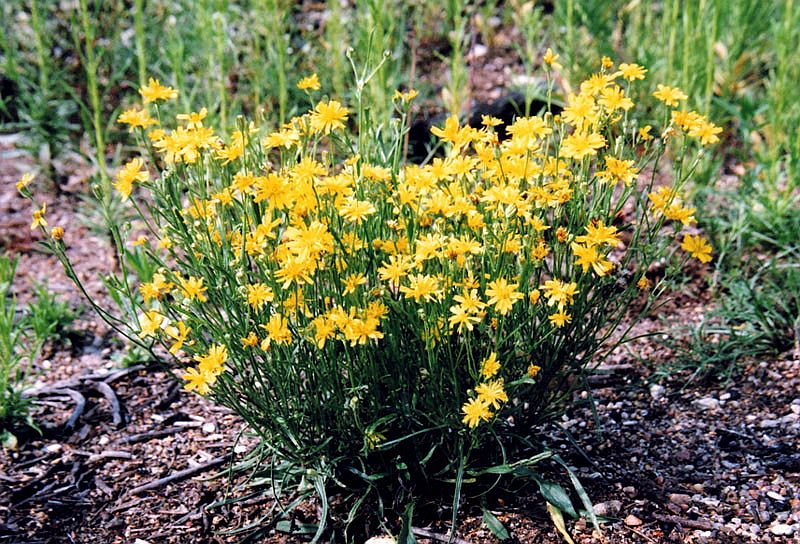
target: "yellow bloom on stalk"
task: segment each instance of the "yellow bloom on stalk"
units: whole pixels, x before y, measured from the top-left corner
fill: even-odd
[[[279,345],[286,345],[291,343],[292,339],[292,334],[289,328],[287,319],[279,314],[273,314],[266,325],[260,325],[263,329],[267,331],[268,336],[262,342],[261,349],[266,351],[273,342]]]
[[[240,339],[241,344],[243,348],[253,348],[259,344],[259,339],[257,335],[251,330],[246,337]]]
[[[625,185],[629,185],[638,177],[639,169],[634,166],[635,162],[632,160],[622,160],[608,155],[605,157],[606,169],[598,172],[596,174],[602,181],[611,182],[622,181]]]
[[[488,356],[481,361],[480,372],[484,379],[489,379],[495,376],[499,371],[501,367],[500,363],[497,359],[497,352],[491,352]]]
[[[46,212],[46,204],[45,202],[39,210],[34,210],[32,216],[33,220],[31,224],[31,230],[35,230],[38,226],[43,228],[47,227],[47,224],[45,216]]]
[[[408,103],[415,99],[419,93],[414,89],[410,89],[406,91],[395,90],[393,97],[393,100],[397,100]]]
[[[431,302],[439,297],[440,293],[439,288],[439,283],[436,277],[423,274],[409,275],[409,286],[400,286],[400,291],[404,294],[406,298],[412,298],[417,302],[424,300],[427,302]]]
[[[676,87],[672,87],[658,84],[657,89],[653,94],[654,97],[668,106],[673,107],[677,107],[679,102],[688,98],[688,96],[680,89]]]
[[[378,270],[380,279],[384,281],[388,281],[392,286],[399,286],[400,280],[406,276],[409,271],[413,268],[413,264],[408,257],[401,255],[390,255],[388,262],[383,262],[382,265]]]
[[[536,377],[539,373],[541,371],[541,367],[537,365],[533,364],[530,364],[527,369],[526,373],[528,377],[532,379]]]
[[[204,106],[199,112],[192,112],[188,114],[178,114],[176,117],[177,120],[186,122],[186,127],[189,129],[197,129],[203,127],[203,121],[207,115],[208,111]]]
[[[617,234],[617,228],[613,226],[605,226],[603,221],[593,221],[585,227],[587,234],[578,236],[575,239],[576,242],[584,244],[590,247],[600,245],[609,245],[613,247],[618,245],[621,241]]]
[[[178,91],[168,86],[164,86],[156,79],[150,77],[148,84],[139,89],[139,93],[143,98],[145,103],[149,103],[161,100],[169,100],[177,98],[178,94]]]
[[[634,103],[630,98],[626,96],[624,90],[616,85],[612,85],[601,90],[598,102],[601,105],[610,113],[620,110],[627,111],[633,107]]]
[[[345,288],[343,292],[343,296],[344,295],[355,293],[358,286],[363,285],[368,281],[365,275],[361,273],[355,273],[351,274],[342,280]]]
[[[255,311],[260,311],[266,303],[274,301],[274,293],[270,287],[263,283],[259,282],[258,283],[247,285],[247,302]]]
[[[482,401],[495,410],[500,408],[501,403],[508,402],[508,397],[504,389],[504,383],[502,379],[499,379],[479,384],[475,390],[478,396],[478,400]]]
[[[208,289],[203,286],[204,279],[191,276],[186,279],[182,278],[179,279],[181,286],[181,292],[188,300],[192,300],[196,299],[200,302],[206,302],[207,298],[204,293]]]
[[[644,80],[647,69],[637,64],[621,63],[618,68],[621,76],[625,79],[629,81],[640,80]]]
[[[495,117],[488,115],[482,115],[481,120],[481,125],[488,127],[495,127],[503,124],[503,121]]]
[[[712,259],[712,247],[705,238],[698,235],[694,236],[686,234],[681,244],[681,249],[689,253],[693,257],[698,259],[702,263],[709,263]]]
[[[16,184],[16,190],[21,191],[27,187],[34,179],[34,174],[30,172],[25,172],[19,179]]]
[[[561,119],[579,130],[586,130],[588,127],[597,123],[600,117],[600,111],[595,102],[594,98],[588,94],[581,93],[577,95],[571,93],[568,97],[567,105],[561,113]]]
[[[488,421],[491,417],[491,412],[487,403],[477,398],[473,398],[466,402],[462,407],[462,412],[464,415],[462,419],[463,423],[471,428],[475,428],[483,421]]]
[[[364,319],[358,318],[351,318],[346,325],[344,329],[345,339],[351,343],[351,346],[364,345],[371,339],[380,339],[384,336],[377,328],[379,324],[378,320],[374,318],[368,318]]]
[[[187,339],[191,329],[182,321],[176,323],[177,326],[169,326],[165,328],[165,333],[175,341],[168,351],[173,355],[176,355],[182,348]]]
[[[311,90],[316,91],[320,90],[321,86],[319,79],[316,73],[313,73],[310,75],[302,78],[297,84],[297,88],[301,90]]]
[[[561,157],[581,160],[585,157],[591,155],[597,155],[597,150],[606,146],[606,140],[600,133],[576,132],[563,139],[559,154]]]
[[[560,55],[554,53],[551,48],[547,48],[547,49],[542,59],[546,66],[550,67],[554,69],[559,70],[564,67],[556,61],[559,59]]]
[[[216,376],[223,372],[224,366],[228,359],[228,354],[226,346],[219,344],[210,347],[207,353],[203,355],[195,355],[194,360],[198,362],[198,368],[202,373]]]
[[[720,141],[717,135],[722,132],[722,128],[718,127],[712,123],[702,119],[701,121],[691,128],[688,132],[689,136],[699,138],[702,145],[714,144]]]
[[[188,368],[181,378],[187,382],[183,387],[187,392],[196,391],[203,396],[210,392],[211,385],[216,381],[216,376],[210,375],[195,368]]]
[[[161,298],[162,294],[172,288],[172,284],[166,281],[166,279],[164,275],[160,273],[155,273],[151,281],[149,282],[142,283],[139,288],[145,303],[149,302],[151,300],[155,299],[157,300]]]
[[[469,331],[473,330],[475,325],[481,321],[481,316],[470,311],[462,305],[453,305],[450,309],[451,315],[449,318],[449,324],[451,328],[456,328],[458,333],[462,333],[465,328]]]
[[[655,139],[650,133],[652,129],[652,125],[647,125],[638,129],[638,133],[639,137],[642,141],[649,141]]]
[[[340,215],[350,222],[353,223],[360,224],[370,215],[376,213],[376,209],[372,203],[368,201],[363,201],[350,198],[338,209]]]
[[[160,328],[165,319],[163,315],[154,310],[150,310],[139,316],[140,330],[139,335],[142,339],[157,335],[155,334]]]
[[[541,288],[545,295],[548,301],[548,306],[552,306],[557,305],[560,310],[566,305],[573,303],[574,297],[577,292],[577,284],[573,282],[568,283],[558,279],[547,280]]]
[[[142,159],[137,157],[126,163],[120,171],[116,174],[115,179],[114,187],[119,191],[123,198],[123,200],[127,200],[131,194],[134,182],[145,182],[149,180],[149,173],[143,169],[144,163]]]
[[[637,282],[637,287],[641,290],[643,291],[649,288],[650,284],[649,280],[646,276],[642,276]]]
[[[324,316],[317,316],[311,323],[314,328],[314,342],[319,349],[323,349],[327,341],[335,336],[336,328],[334,321]]]
[[[333,100],[329,100],[331,101],[318,103],[311,115],[310,123],[312,131],[315,133],[321,132],[328,134],[333,130],[343,129],[348,118],[348,110],[342,106],[340,102]]]
[[[583,246],[574,242],[571,245],[573,253],[576,257],[575,266],[581,266],[584,273],[591,267],[598,276],[604,276],[613,269],[613,265],[600,254],[594,246]]]
[[[51,231],[51,236],[54,240],[58,241],[63,239],[64,233],[64,228],[60,226],[55,226]]]
[[[563,311],[560,311],[556,313],[549,316],[549,320],[554,326],[558,328],[562,328],[566,324],[571,322],[571,316]]]
[[[496,311],[502,315],[506,315],[513,307],[516,301],[523,299],[524,295],[517,290],[518,284],[515,283],[511,284],[503,277],[488,283],[485,296],[489,297],[487,303],[494,306]]]
[[[124,111],[118,117],[117,122],[121,124],[125,124],[129,125],[129,132],[132,132],[136,128],[146,128],[152,125],[157,125],[158,121],[150,117],[149,113],[144,109],[139,109],[133,108]]]

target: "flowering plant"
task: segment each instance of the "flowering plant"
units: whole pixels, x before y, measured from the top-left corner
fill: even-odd
[[[111,321],[131,339],[150,348],[158,344],[175,357],[186,389],[209,397],[241,415],[271,457],[308,470],[323,495],[326,481],[403,502],[431,481],[455,483],[457,500],[464,479],[477,483],[542,459],[535,439],[541,423],[556,414],[583,380],[601,348],[609,349],[625,338],[614,334],[623,322],[628,328],[664,288],[663,274],[650,266],[667,258],[678,264],[677,245],[705,262],[712,251],[703,238],[688,234],[676,242],[676,235],[694,222],[693,210],[682,203],[679,192],[697,160],[691,140],[714,144],[720,130],[699,114],[674,109],[658,138],[631,118],[630,85],[645,76],[645,68],[623,63],[616,72],[608,67],[582,84],[560,114],[517,118],[500,140],[497,119],[484,116],[482,128],[462,126],[454,116],[433,131],[446,153],[424,165],[402,163],[403,115],[415,93],[397,93],[398,120],[388,131],[371,128],[361,101],[355,114],[335,100],[320,100],[312,110],[271,132],[243,122],[225,143],[203,123],[205,112],[178,115],[178,127],[168,130],[151,113],[178,92],[153,81],[141,93],[154,110],[130,109],[121,115],[151,157],[148,171],[144,157],[133,159],[118,172],[115,187],[136,208],[143,233],[132,250],[122,240],[133,235],[130,225],[113,225],[123,266],[134,258],[146,275],[138,283],[127,273],[109,283],[132,314]],[[671,138],[679,143],[674,173],[665,184],[661,159]],[[680,90],[660,85],[655,97],[673,108],[686,97]],[[63,232],[49,243],[70,271]],[[48,230],[43,209],[37,212],[37,226]],[[647,299],[638,313],[630,309],[636,299]]]

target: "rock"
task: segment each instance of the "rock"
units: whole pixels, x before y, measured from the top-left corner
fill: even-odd
[[[663,386],[656,384],[652,384],[649,389],[651,397],[655,400],[659,400],[664,397],[666,390]]]
[[[635,487],[631,486],[627,486],[622,489],[623,493],[624,493],[629,496],[632,497],[636,496],[637,492]]]
[[[780,420],[774,419],[764,419],[759,423],[759,427],[763,429],[769,429],[778,427],[781,423]]]
[[[788,536],[794,534],[794,526],[788,525],[783,523],[779,523],[769,527],[769,531],[774,535],[779,536]]]
[[[691,495],[674,493],[668,496],[670,502],[685,508],[688,508],[691,503]]]
[[[706,411],[715,411],[719,409],[720,404],[718,399],[711,397],[706,397],[695,400],[693,404],[701,410]]]
[[[592,505],[595,515],[600,516],[614,516],[618,514],[622,507],[622,502],[618,500],[612,500]]]
[[[396,540],[392,537],[388,536],[381,536],[377,537],[373,537],[367,540],[364,544],[396,544]]]
[[[632,515],[629,515],[625,518],[624,523],[628,526],[634,527],[642,525],[642,521],[637,517],[631,514]]]
[[[772,491],[768,491],[767,494],[768,497],[774,500],[782,503],[786,501],[786,498],[776,492]]]

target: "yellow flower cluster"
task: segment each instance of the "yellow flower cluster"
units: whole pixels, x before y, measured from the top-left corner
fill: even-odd
[[[207,111],[178,115],[179,126],[171,131],[161,130],[143,109],[127,110],[118,120],[146,133],[165,164],[182,164],[153,180],[138,157],[120,169],[114,186],[128,199],[135,184],[152,190],[155,201],[179,209],[173,214],[154,214],[162,231],[157,250],[144,246],[163,267],[139,288],[145,308],[139,320],[139,336],[167,341],[175,354],[193,339],[200,345],[209,345],[203,321],[217,318],[237,334],[212,338],[214,344],[185,375],[187,389],[208,393],[222,372],[228,358],[313,346],[315,350],[373,348],[404,327],[429,348],[454,338],[467,343],[472,336],[503,337],[521,320],[538,323],[544,335],[569,335],[577,302],[602,282],[612,282],[629,248],[624,233],[633,227],[615,220],[624,200],[636,192],[642,164],[623,139],[652,140],[648,127],[638,130],[622,121],[634,104],[627,92],[628,83],[645,78],[644,67],[623,63],[615,73],[603,71],[583,83],[557,119],[549,115],[518,118],[505,130],[511,137],[501,142],[494,128],[502,122],[486,116],[481,128],[462,126],[454,116],[431,132],[447,146],[446,154],[424,165],[369,162],[349,147],[346,159],[334,152],[336,142],[346,141],[350,111],[335,99],[319,102],[311,111],[262,136],[254,125],[235,131],[226,144],[203,124]],[[481,380],[462,409],[464,423],[472,428],[489,419],[508,399],[495,352],[481,362]],[[650,193],[651,212],[688,226],[694,222],[694,209],[683,206],[674,188],[662,187]],[[675,111],[671,122],[704,144],[713,142],[719,130],[701,116]],[[178,92],[153,81],[140,91],[145,103],[174,98]],[[699,259],[710,259],[710,247],[689,236],[681,246]],[[678,89],[659,87],[657,98],[672,106],[684,98]],[[318,90],[319,79],[312,75],[297,84],[303,90]],[[533,365],[509,380],[535,375],[540,367]],[[408,90],[395,98],[406,105],[416,94]],[[558,67],[553,52],[547,65]]]

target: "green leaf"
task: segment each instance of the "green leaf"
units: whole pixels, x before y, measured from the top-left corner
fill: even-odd
[[[510,536],[507,530],[499,519],[491,513],[488,509],[484,508],[483,511],[483,522],[489,529],[493,535],[501,540],[506,540],[510,538]]]
[[[563,487],[559,484],[537,478],[537,482],[539,486],[539,490],[546,501],[556,507],[561,511],[565,512],[575,519],[578,516],[567,493]]]
[[[413,534],[412,527],[412,521],[414,504],[412,501],[406,508],[402,518],[402,523],[400,532],[397,539],[397,544],[416,544],[416,540]]]

